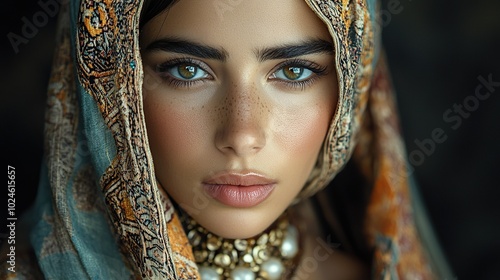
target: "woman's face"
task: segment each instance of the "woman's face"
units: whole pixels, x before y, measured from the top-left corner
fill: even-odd
[[[258,234],[264,230],[283,213],[303,187],[316,161],[335,109],[338,89],[331,38],[326,27],[302,0],[202,1],[181,0],[146,24],[141,32],[141,48],[145,77],[143,88],[145,117],[157,179],[170,196],[199,223],[213,233],[228,238],[247,238]]]

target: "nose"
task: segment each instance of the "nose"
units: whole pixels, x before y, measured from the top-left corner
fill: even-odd
[[[267,110],[265,105],[253,86],[243,87],[234,85],[225,93],[225,98],[218,110],[219,125],[215,140],[215,144],[218,150],[227,155],[235,155],[239,157],[245,157],[257,154],[266,145],[266,138]]]

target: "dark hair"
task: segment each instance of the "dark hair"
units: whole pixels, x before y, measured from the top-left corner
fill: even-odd
[[[156,16],[172,5],[179,0],[144,0],[143,6],[142,8],[139,26],[140,29],[148,22]]]

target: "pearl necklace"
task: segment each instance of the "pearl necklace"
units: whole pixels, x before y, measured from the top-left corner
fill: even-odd
[[[219,280],[223,279],[242,280],[271,280],[282,279],[286,276],[290,277],[299,258],[299,240],[297,228],[289,223],[285,213],[267,230],[254,238],[244,239],[225,239],[209,232],[185,214],[181,215],[181,219],[192,247],[194,255],[202,280]]]

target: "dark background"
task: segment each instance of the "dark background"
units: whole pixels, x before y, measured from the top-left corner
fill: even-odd
[[[380,21],[384,28],[383,39],[397,95],[404,135],[409,155],[424,151],[416,142],[424,142],[432,137],[432,130],[441,129],[446,136],[446,140],[438,144],[419,161],[413,160],[414,173],[420,185],[420,190],[439,239],[452,267],[456,279],[500,279],[500,171],[496,170],[500,162],[500,87],[464,117],[460,117],[462,122],[453,129],[454,123],[443,118],[444,113],[474,96],[475,88],[480,85],[479,76],[500,82],[500,1],[478,0],[474,1],[384,0],[384,16]],[[12,1],[1,4],[2,19],[1,32],[1,121],[1,143],[5,163],[16,167],[16,187],[17,217],[32,202],[36,193],[43,145],[43,124],[47,82],[53,54],[56,17],[48,16],[48,20],[27,43],[19,45],[19,53],[15,52],[7,36],[10,31],[21,36],[24,16],[31,21],[34,15],[42,9],[36,1]],[[6,228],[1,227],[0,236],[5,238]]]

